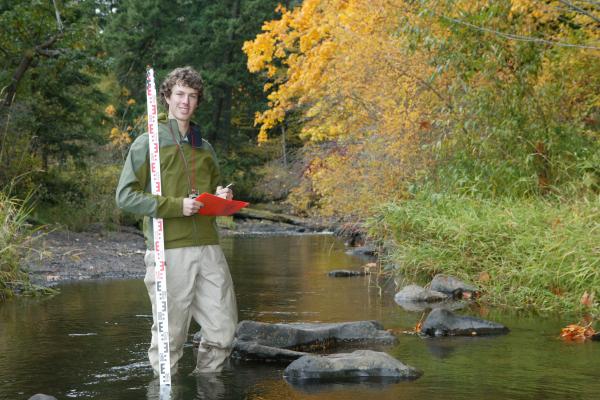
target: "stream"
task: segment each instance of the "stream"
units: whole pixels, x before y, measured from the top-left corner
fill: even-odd
[[[512,330],[507,336],[489,337],[425,339],[411,335],[400,335],[396,345],[380,348],[405,363],[425,372],[418,380],[391,384],[371,381],[353,383],[292,385],[282,378],[285,365],[252,363],[231,361],[222,373],[199,378],[187,375],[193,368],[191,336],[199,327],[193,326],[178,375],[173,380],[172,399],[428,399],[600,399],[600,342],[566,343],[559,339],[560,328],[574,322],[557,315],[533,315],[483,308],[470,308],[463,313],[502,323]],[[60,295],[46,298],[18,298],[0,304],[0,400],[27,399],[35,393],[45,393],[60,399],[158,399],[158,384],[147,361],[151,322],[150,305],[142,280],[110,280],[62,284]],[[411,330],[423,315],[405,311],[393,302],[394,284],[384,282],[383,295],[369,277],[331,278],[326,273],[332,269],[358,268],[367,260],[345,254],[343,243],[330,235],[299,235],[279,236],[260,235],[225,237],[222,243],[234,279],[240,318],[268,322],[336,322],[378,319],[386,329]]]

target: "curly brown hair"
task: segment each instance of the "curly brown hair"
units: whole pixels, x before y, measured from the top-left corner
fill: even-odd
[[[176,84],[198,90],[198,104],[200,104],[203,98],[203,91],[204,83],[200,75],[196,70],[189,66],[186,66],[175,69],[169,73],[160,86],[159,93],[161,103],[168,109],[169,107],[165,99],[171,97],[172,89]]]

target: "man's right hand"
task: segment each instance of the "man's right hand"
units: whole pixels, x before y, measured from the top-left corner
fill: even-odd
[[[204,205],[202,202],[199,202],[193,199],[188,198],[184,198],[183,201],[183,215],[186,216],[191,216],[197,213]]]

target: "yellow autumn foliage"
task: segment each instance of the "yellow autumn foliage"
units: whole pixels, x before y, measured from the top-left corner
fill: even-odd
[[[372,1],[326,1],[306,0],[301,7],[289,11],[284,9],[280,20],[267,22],[256,39],[244,45],[250,71],[268,70],[270,63],[287,66],[285,75],[279,76],[266,86],[271,107],[257,116],[255,122],[261,126],[259,137],[263,142],[269,131],[283,121],[289,112],[300,112],[305,116],[300,136],[313,144],[313,154],[323,157],[318,168],[313,164],[306,177],[312,181],[312,189],[318,196],[321,213],[328,215],[340,213],[364,216],[371,204],[404,195],[404,180],[418,172],[416,168],[424,163],[422,155],[418,150],[422,140],[427,139],[419,125],[428,118],[427,108],[440,100],[434,95],[425,94],[424,79],[433,72],[417,57],[409,57],[401,50],[407,46],[403,38],[395,34],[397,17],[402,10],[395,7],[399,2],[382,0]]]
[[[101,123],[109,122],[111,127],[108,136],[110,149],[116,151],[123,161],[125,158],[129,145],[139,130],[143,129],[143,126],[146,120],[144,114],[135,117],[131,110],[134,110],[137,103],[135,99],[129,97],[131,93],[126,87],[121,87],[120,92],[119,101],[116,105],[110,104],[105,108],[105,116],[108,118]]]
[[[349,218],[368,215],[370,205],[402,198],[407,195],[407,184],[431,170],[436,156],[432,150],[442,142],[451,145],[459,142],[451,134],[452,130],[471,135],[463,122],[478,120],[477,112],[462,98],[483,93],[506,93],[509,86],[527,86],[528,94],[546,114],[532,117],[547,123],[549,114],[557,121],[578,118],[598,99],[598,80],[590,66],[598,62],[598,47],[600,10],[589,2],[571,1],[504,0],[498,3],[480,0],[444,0],[433,2],[413,2],[397,0],[304,0],[300,6],[290,10],[280,6],[281,18],[263,23],[263,32],[243,45],[250,72],[263,73],[269,81],[263,86],[269,101],[267,110],[256,113],[255,122],[260,127],[259,142],[265,142],[272,131],[292,114],[299,123],[300,136],[305,141],[307,158],[304,178],[311,183],[300,185],[297,191],[309,190],[311,196],[316,195],[320,212],[326,215],[340,215]],[[485,50],[474,47],[471,54],[481,67],[465,69],[460,61],[436,58],[445,45],[461,46],[459,40],[449,38],[470,34],[502,40]],[[515,73],[522,50],[517,44],[528,42],[560,46],[557,51],[540,52],[542,59],[539,70],[524,77]],[[303,193],[291,192],[297,204],[303,203]],[[478,16],[485,20],[489,26],[476,22]],[[555,82],[563,79],[559,88]]]
[[[116,111],[115,107],[111,104],[112,105],[108,105],[105,109],[105,114],[109,117],[114,117],[116,113]]]
[[[128,133],[128,131],[121,131],[118,127],[113,127],[110,132],[109,138],[112,146],[118,148],[126,146],[131,142],[131,138]]]

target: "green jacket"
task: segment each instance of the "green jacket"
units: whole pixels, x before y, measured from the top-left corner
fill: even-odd
[[[191,183],[198,193],[214,193],[220,178],[218,163],[214,151],[208,142],[201,138],[198,128],[192,125],[190,132],[186,138],[181,138],[176,120],[169,120],[159,124],[160,161],[162,192],[161,196],[151,195],[151,185],[149,155],[149,137],[147,133],[138,137],[132,144],[122,171],[116,192],[116,202],[119,208],[132,213],[144,216],[144,233],[148,249],[153,249],[153,236],[152,217],[164,218],[165,249],[191,246],[219,244],[219,238],[214,217],[197,215],[187,217],[183,215],[183,199],[189,195]],[[179,143],[189,170],[187,173],[185,163],[173,138]]]

